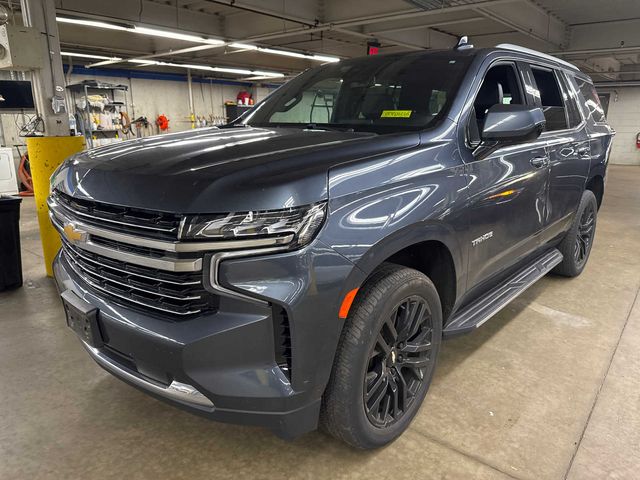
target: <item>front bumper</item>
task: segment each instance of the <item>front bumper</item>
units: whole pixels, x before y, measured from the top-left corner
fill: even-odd
[[[105,346],[98,349],[83,345],[98,364],[120,379],[157,397],[195,413],[220,421],[263,426],[271,429],[281,436],[292,438],[317,427],[321,397],[329,377],[342,324],[338,317],[339,303],[344,294],[363,280],[361,272],[340,255],[318,242],[300,251],[225,261],[220,265],[220,281],[226,287],[266,301],[258,304],[241,298],[221,297],[216,312],[178,321],[158,317],[151,313],[126,307],[101,296],[76,275],[63,254],[59,254],[54,263],[54,275],[60,292],[70,290],[83,300],[99,309],[98,324]],[[291,371],[286,373],[276,364],[276,310],[285,312],[289,325],[291,341]]]
[[[169,385],[165,385],[154,382],[119,364],[116,360],[102,352],[99,348],[93,347],[82,341],[83,346],[89,354],[100,366],[114,375],[121,378],[138,387],[156,394],[164,398],[209,411],[213,411],[214,407],[213,403],[205,396],[192,386],[173,380]]]

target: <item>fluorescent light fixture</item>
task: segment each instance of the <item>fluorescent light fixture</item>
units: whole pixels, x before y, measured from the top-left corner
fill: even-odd
[[[257,46],[248,44],[240,43],[232,43],[228,46],[235,48],[250,50],[257,50],[258,48]]]
[[[312,54],[307,54],[299,52],[262,47],[240,43],[230,43],[230,47],[248,50],[256,50],[265,53],[284,56],[319,61],[327,63],[328,62],[336,62],[340,61],[340,58],[331,56]]]
[[[328,62],[332,63],[341,61],[340,60],[340,58],[336,57],[328,56],[324,55],[312,54],[314,55],[310,55],[311,59],[324,62]]]
[[[244,69],[229,68],[223,67],[213,67],[212,70],[214,71],[226,73],[230,73],[242,75],[249,75],[253,74],[253,71]]]
[[[217,39],[207,38],[202,36],[187,34],[164,30],[137,26],[124,26],[105,22],[64,17],[55,17],[58,22],[116,30],[129,32],[152,36],[186,41],[196,43],[215,45],[225,45],[224,41]]]
[[[129,59],[128,62],[131,63],[146,65],[156,65],[161,62],[151,60],[137,59]]]
[[[307,58],[308,56],[304,54],[297,52],[288,51],[282,50],[278,50],[270,48],[263,48],[259,47],[258,50],[262,52],[267,53],[279,55],[292,57],[299,58]]]
[[[201,36],[180,33],[143,27],[136,26],[130,31],[146,35],[166,38],[186,41],[196,43],[202,43],[214,45],[225,45],[224,41],[216,39],[212,39]]]
[[[163,66],[168,67],[181,68],[214,72],[229,73],[243,75],[257,75],[270,78],[280,78],[286,76],[282,73],[277,72],[257,71],[237,68],[225,67],[214,67],[206,65],[192,64],[179,64],[168,62],[140,59],[131,59],[127,62],[145,66]]]
[[[84,58],[102,60],[122,60],[122,58],[113,56],[113,57],[106,56],[100,55],[88,54],[62,51],[60,52],[62,56]]]
[[[129,32],[152,36],[210,45],[222,46],[227,44],[222,40],[195,35],[139,26],[127,26],[98,21],[73,18],[63,17],[56,17],[57,21],[63,23],[67,23]],[[258,51],[265,53],[317,61],[325,63],[332,62],[338,62],[341,58],[318,54],[309,54],[298,52],[263,47],[237,42],[229,43],[230,47],[247,50]]]
[[[265,77],[280,78],[285,76],[284,74],[280,73],[264,71],[251,71],[252,76],[253,75]]]
[[[120,25],[113,24],[105,22],[90,20],[72,18],[62,17],[56,17],[56,21],[63,23],[67,23],[93,27],[124,31],[130,30],[130,28]]]

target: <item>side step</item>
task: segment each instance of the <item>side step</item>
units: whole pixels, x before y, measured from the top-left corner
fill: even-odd
[[[443,336],[448,337],[466,333],[482,325],[530,286],[545,275],[561,262],[563,257],[559,250],[553,249],[541,257],[532,264],[519,271],[504,282],[473,303],[457,313],[452,320],[443,331]]]

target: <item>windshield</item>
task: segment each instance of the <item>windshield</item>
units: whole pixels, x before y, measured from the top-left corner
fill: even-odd
[[[372,57],[327,65],[306,71],[281,87],[240,121],[251,126],[297,126],[315,128],[339,128],[372,131],[382,133],[405,130],[416,130],[432,127],[446,114],[470,61],[470,56],[457,55],[450,52],[412,54]]]

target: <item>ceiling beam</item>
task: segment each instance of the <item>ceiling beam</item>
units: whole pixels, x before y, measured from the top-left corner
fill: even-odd
[[[640,45],[636,46],[627,46],[623,47],[603,48],[585,49],[565,50],[561,50],[550,52],[551,55],[560,56],[586,55],[613,54],[617,54],[640,53]]]
[[[568,37],[566,24],[557,19],[536,5],[533,9],[542,17],[537,18],[528,16],[526,11],[519,7],[514,10],[505,8],[499,9],[483,7],[478,7],[472,4],[473,10],[483,15],[488,19],[502,24],[526,36],[556,48],[561,47],[564,39]],[[531,6],[531,2],[525,1],[524,3],[527,7]],[[523,22],[524,18],[528,18],[528,25]]]
[[[189,9],[196,9],[197,11],[197,7],[202,6],[206,6],[210,4],[207,0],[197,0],[199,1],[194,1],[180,4],[181,9],[182,8]]]
[[[332,25],[340,27],[351,27],[407,19],[412,19],[419,17],[438,15],[455,12],[463,11],[467,11],[475,7],[489,7],[502,5],[517,2],[521,0],[486,0],[473,3],[450,6],[431,10],[417,9],[413,9],[393,14],[384,14],[371,16],[367,16],[341,21],[333,22]]]
[[[522,0],[486,0],[470,4],[458,5],[440,8],[435,10],[411,9],[390,14],[363,16],[346,20],[320,23],[312,27],[304,26],[296,28],[249,36],[240,41],[248,41],[257,42],[266,41],[309,33],[319,33],[323,31],[341,29],[347,29],[351,27],[356,27],[400,20],[410,19],[462,11],[468,11],[475,6],[480,6],[484,7],[501,5],[520,2]]]
[[[85,53],[103,53],[109,56],[118,56],[127,55],[134,56],[143,55],[147,54],[138,50],[133,50],[92,45],[84,43],[66,42],[61,41],[60,45],[66,49],[79,49]]]
[[[225,46],[224,44],[222,45],[198,45],[175,50],[171,50],[138,56],[135,57],[136,60],[150,59],[193,52],[212,49],[210,47],[217,48]],[[114,59],[93,63],[86,66],[89,68],[110,65],[120,63],[126,63],[129,59]]]
[[[251,9],[252,13],[270,16],[277,16],[283,20],[301,24],[299,28],[270,34],[251,36],[238,41],[250,41],[256,43],[306,33],[318,33],[324,31],[331,30],[350,36],[366,39],[375,38],[382,42],[414,50],[428,49],[427,45],[421,45],[373,34],[355,31],[349,28],[411,18],[428,16],[468,10],[472,7],[481,6],[487,7],[513,3],[522,0],[486,0],[467,5],[457,5],[434,10],[413,9],[404,11],[394,14],[367,16],[331,23],[321,24],[297,17],[277,14],[270,10],[258,7],[250,7],[231,0],[207,0],[208,3],[221,5],[238,9]],[[220,47],[217,45],[204,45],[180,50],[169,50],[161,52],[157,52],[141,58],[157,58],[186,52],[207,50]],[[120,62],[115,60],[108,60],[91,66],[102,66]]]
[[[627,81],[621,81],[599,82],[595,82],[594,84],[596,88],[604,88],[627,87],[636,87],[640,86],[640,80],[629,80]]]
[[[474,17],[458,19],[453,19],[445,21],[416,25],[412,25],[403,27],[392,28],[386,29],[374,29],[369,31],[369,33],[374,34],[383,34],[387,33],[409,31],[411,30],[432,28],[473,22],[486,20],[486,16],[478,16]]]
[[[590,63],[586,60],[579,60],[577,61],[583,65],[582,69],[586,67],[586,69],[588,74],[601,76],[608,79],[613,80],[617,79],[615,75],[611,72],[604,70],[597,65]]]
[[[270,17],[312,27],[316,26],[320,21],[316,18],[310,19],[271,10],[260,6],[250,5],[245,3],[241,3],[234,0],[205,0],[201,3],[206,3],[212,5],[216,5],[234,8],[235,9]]]
[[[413,50],[423,50],[428,47],[422,45],[414,44],[401,41],[384,37],[376,36],[370,33],[364,33],[338,27],[334,27],[330,30],[340,33],[352,36],[369,40],[374,39],[384,43],[400,46]]]

